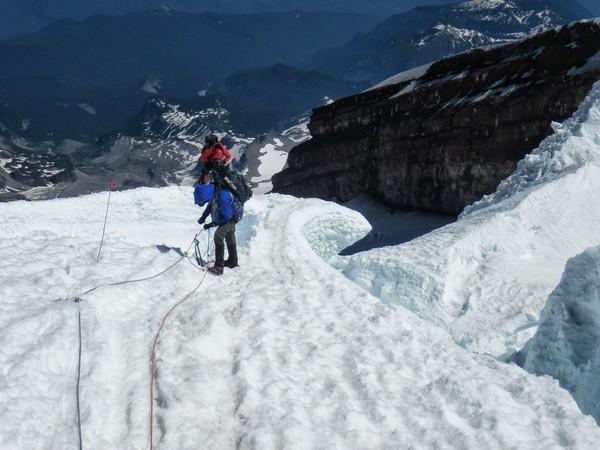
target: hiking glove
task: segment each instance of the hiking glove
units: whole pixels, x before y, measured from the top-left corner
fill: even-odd
[[[199,223],[197,224],[203,224],[205,222],[206,218],[202,217],[200,217],[197,222]]]
[[[206,229],[208,229],[213,227],[216,225],[213,223],[209,223],[205,224],[203,228]]]

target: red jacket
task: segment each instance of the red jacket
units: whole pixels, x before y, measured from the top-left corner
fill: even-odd
[[[200,159],[205,163],[209,162],[227,164],[231,158],[231,154],[220,142],[216,142],[210,146],[203,148],[201,154]]]

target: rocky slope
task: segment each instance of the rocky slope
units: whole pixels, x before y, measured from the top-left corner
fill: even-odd
[[[551,121],[563,121],[573,113],[594,82],[600,79],[600,21],[583,21],[554,29],[514,43],[471,51],[440,60],[428,66],[399,75],[369,90],[316,109],[309,123],[312,139],[294,148],[289,155],[286,169],[273,177],[274,192],[348,200],[362,192],[374,194],[393,206],[457,214],[467,205],[493,191],[502,179],[511,174],[518,162],[552,132]]]

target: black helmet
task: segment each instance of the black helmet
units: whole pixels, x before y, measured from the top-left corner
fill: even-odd
[[[205,138],[205,142],[206,144],[211,145],[217,142],[218,142],[218,137],[214,134],[208,134]]]

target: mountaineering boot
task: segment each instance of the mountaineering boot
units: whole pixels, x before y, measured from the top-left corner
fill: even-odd
[[[222,275],[223,273],[223,267],[215,265],[213,266],[212,266],[207,269],[208,271],[209,272],[214,275]]]
[[[238,265],[237,248],[235,244],[231,245],[227,244],[228,253],[228,257],[224,262],[224,266],[229,268],[233,268],[238,267]]]
[[[207,269],[207,271],[215,275],[223,275],[224,255],[224,244],[215,242],[215,264]]]

